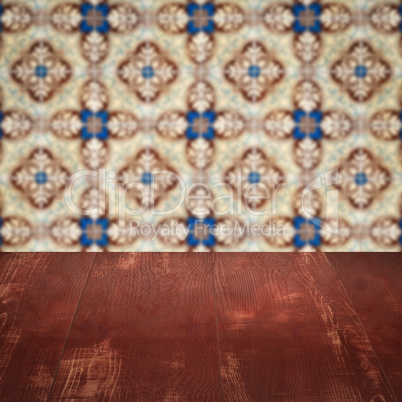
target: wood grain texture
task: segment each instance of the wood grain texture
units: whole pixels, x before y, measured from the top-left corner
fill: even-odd
[[[336,277],[333,269],[323,255],[283,253],[266,254],[260,253],[249,254],[224,253],[214,256],[216,300],[223,396],[228,401],[386,401],[394,399],[355,312]]]
[[[64,253],[18,253],[8,254],[3,252],[0,256],[0,401],[38,401],[47,399],[70,325],[86,280],[96,255],[83,255]]]
[[[387,378],[397,398],[402,401],[402,255],[398,253],[326,253],[326,256],[334,268],[336,273],[357,313]]]
[[[153,253],[101,254],[35,253],[0,254],[0,401],[31,401],[50,400],[151,400],[310,401],[391,401],[401,397],[400,309],[402,292],[399,254],[305,254],[275,253],[165,254]]]
[[[220,386],[216,323],[214,305],[211,255],[142,253],[138,254],[102,254],[93,269],[77,312],[55,380],[50,400],[67,399],[102,400],[147,400],[151,401],[196,400],[214,401],[220,399]]]

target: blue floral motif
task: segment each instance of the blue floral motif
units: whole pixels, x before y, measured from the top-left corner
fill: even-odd
[[[248,70],[248,75],[252,78],[258,78],[261,74],[261,68],[257,65],[250,65],[250,66]]]
[[[355,175],[355,183],[359,186],[363,186],[368,182],[368,178],[365,172],[360,172]]]
[[[308,113],[304,111],[300,110],[296,110],[293,115],[294,115],[294,120],[297,125],[293,131],[293,135],[294,139],[299,140],[305,139],[307,136],[313,140],[318,141],[322,139],[323,135],[320,126],[321,121],[323,116],[321,111],[315,111]],[[314,125],[311,129],[306,129],[302,123],[305,118],[310,119],[308,120],[313,121]]]
[[[195,111],[189,111],[187,114],[187,121],[189,125],[187,129],[186,134],[187,139],[191,140],[195,140],[201,136],[203,138],[207,140],[213,140],[215,136],[213,125],[216,118],[216,113],[210,110],[203,113],[199,113]],[[204,119],[208,121],[208,126],[205,132],[200,133],[195,130],[194,124],[197,119]]]
[[[48,70],[46,66],[44,65],[37,65],[35,69],[35,75],[39,78],[45,78],[48,74]]]
[[[261,181],[261,177],[259,173],[254,171],[253,171],[249,173],[248,180],[250,184],[257,184]]]
[[[355,67],[355,76],[362,79],[366,77],[368,73],[368,68],[364,65],[360,64]]]
[[[103,34],[107,34],[110,29],[109,24],[106,18],[109,12],[109,5],[105,4],[94,5],[89,3],[85,3],[81,5],[81,12],[83,19],[80,25],[81,32],[88,34],[95,30],[99,33]],[[91,13],[97,13],[101,15],[101,19],[90,21]]]
[[[310,245],[314,247],[320,247],[322,243],[321,238],[320,231],[321,229],[320,224],[321,220],[319,218],[315,218],[314,221],[309,220],[301,216],[294,217],[293,223],[295,230],[300,231],[306,229],[306,225],[311,226],[310,230],[312,231],[313,235],[311,238],[307,239],[303,237],[303,233],[298,232],[295,236],[293,241],[296,248],[301,248],[307,245]]]
[[[101,247],[106,247],[108,244],[108,237],[106,232],[108,228],[109,224],[109,220],[106,218],[101,218],[94,220],[88,217],[84,217],[80,219],[80,226],[83,233],[82,233],[80,241],[82,246],[87,247],[91,246],[95,244]],[[94,227],[100,230],[101,235],[99,239],[95,239],[90,236],[88,232],[89,227]]]
[[[47,172],[40,171],[35,174],[35,180],[38,185],[42,185],[46,183],[48,181],[48,177],[46,173]]]
[[[84,140],[89,140],[95,137],[100,140],[108,140],[108,130],[106,125],[108,120],[108,111],[102,111],[95,113],[89,110],[82,110],[81,113],[81,120],[84,125],[81,131],[81,138]],[[99,130],[95,133],[91,131],[91,127],[87,126],[91,118],[99,119],[102,124]]]
[[[0,34],[2,31],[2,22],[1,17],[3,13],[3,7],[0,3]]]
[[[321,24],[319,18],[321,14],[322,10],[322,5],[318,3],[314,3],[309,5],[297,4],[293,5],[293,13],[296,18],[294,22],[293,27],[294,32],[300,34],[308,31],[312,33],[318,34],[322,31]],[[304,13],[310,13],[314,14],[314,19],[311,24],[306,24],[302,18]]]
[[[187,219],[187,224],[189,229],[189,233],[187,239],[187,244],[191,247],[195,247],[201,245],[201,244],[205,246],[210,248],[215,246],[216,242],[215,236],[211,233],[211,229],[216,225],[216,221],[213,217],[208,217],[204,219],[193,217]],[[194,234],[198,227],[198,230],[208,231],[209,235],[204,238],[199,238]],[[203,226],[200,230],[199,228]]]
[[[148,79],[150,79],[154,77],[155,73],[154,68],[151,66],[144,66],[142,70],[142,74],[143,78]]]
[[[153,174],[150,172],[144,172],[142,175],[141,180],[144,185],[148,185],[152,184],[152,183],[154,179]]]
[[[189,3],[187,6],[187,14],[191,19],[188,24],[187,30],[189,34],[194,35],[200,32],[204,32],[210,34],[212,34],[215,30],[215,26],[214,22],[212,18],[215,12],[215,5],[212,3],[207,3],[202,5],[194,3]],[[207,14],[208,18],[206,18],[205,24],[200,26],[194,18],[198,15],[196,14],[202,12]]]

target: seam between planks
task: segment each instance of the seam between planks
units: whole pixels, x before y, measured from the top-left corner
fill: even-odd
[[[347,299],[351,306],[352,306],[357,318],[359,324],[364,334],[372,352],[377,362],[386,382],[391,393],[395,401],[399,401],[390,382],[388,379],[380,361],[369,338],[369,337],[356,309],[345,288],[342,281],[337,272],[328,258],[327,259],[326,253],[322,253],[325,259],[328,263],[335,275],[338,280]]]
[[[69,337],[70,332],[76,316],[76,314],[80,305],[82,297],[86,288],[88,282],[95,262],[98,256],[98,253],[96,253],[95,257],[91,265],[81,293],[75,310],[66,336],[60,356],[56,369],[52,382],[47,399],[46,400],[47,402],[51,399],[50,398],[54,385],[55,381],[64,352],[66,347],[67,341]]]
[[[211,264],[212,273],[213,285],[214,310],[215,316],[215,320],[217,339],[218,357],[219,371],[220,385],[221,395],[220,400],[224,400],[223,390],[222,377],[221,365],[220,348],[219,334],[218,323],[218,318],[216,300],[215,279],[215,257],[216,257],[215,253],[212,253]]]

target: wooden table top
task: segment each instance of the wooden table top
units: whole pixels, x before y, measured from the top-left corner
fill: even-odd
[[[401,306],[402,289],[401,258],[399,254],[355,253],[310,254],[282,253],[106,253],[101,254],[55,253],[2,253],[0,257],[0,401],[84,400],[215,401],[388,401],[402,399]]]

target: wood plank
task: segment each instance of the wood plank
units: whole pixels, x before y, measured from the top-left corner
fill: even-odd
[[[323,255],[286,253],[255,253],[251,254],[223,253],[215,256],[215,283],[222,383],[224,399],[230,401],[263,401],[270,400],[295,401],[390,401],[393,397],[354,310],[347,298],[330,265]]]
[[[210,254],[203,255],[175,253],[169,254],[152,253],[124,254],[102,254],[91,274],[71,330],[51,394],[51,400],[69,399],[112,400],[147,400],[151,401],[174,400],[220,400],[219,364],[213,290],[213,280]]]
[[[334,268],[342,284],[357,313],[388,380],[398,399],[402,401],[402,345],[401,341],[402,331],[402,258],[401,253],[326,253],[326,256]]]
[[[0,258],[0,401],[38,401],[47,399],[70,325],[86,280],[95,257],[94,255],[83,255],[64,253],[1,253]]]

